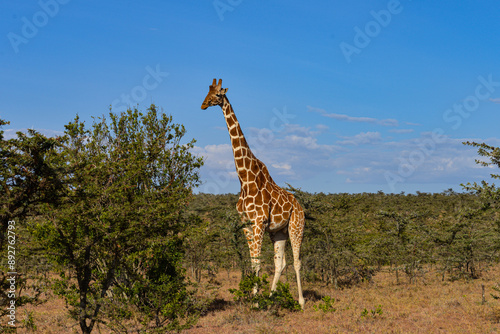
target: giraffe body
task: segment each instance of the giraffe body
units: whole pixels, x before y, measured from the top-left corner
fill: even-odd
[[[236,169],[241,186],[240,196],[236,207],[243,221],[251,221],[252,225],[244,230],[250,250],[252,268],[258,276],[260,269],[260,259],[262,243],[265,232],[269,232],[274,245],[275,274],[272,285],[271,290],[274,291],[280,276],[286,264],[284,252],[286,240],[290,236],[293,253],[300,305],[304,307],[300,275],[300,253],[305,221],[303,209],[293,195],[276,185],[269,173],[266,165],[254,156],[248,145],[229,101],[225,94],[228,90],[221,88],[221,79],[217,85],[215,78],[201,107],[203,109],[213,106],[218,105],[222,108],[231,140]]]

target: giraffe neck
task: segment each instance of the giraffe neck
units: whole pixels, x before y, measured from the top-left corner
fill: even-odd
[[[246,172],[251,169],[252,163],[256,159],[249,147],[240,126],[233,109],[227,97],[224,95],[224,100],[222,106],[221,105],[224,114],[227,126],[231,141],[237,174],[241,182],[243,183],[252,181],[252,174]]]

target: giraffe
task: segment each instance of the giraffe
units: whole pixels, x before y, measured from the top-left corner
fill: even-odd
[[[303,209],[293,195],[279,187],[272,179],[265,164],[254,156],[245,138],[232,107],[226,95],[227,88],[222,89],[222,79],[217,83],[213,78],[213,83],[209,87],[209,91],[201,107],[204,111],[209,107],[217,105],[221,107],[225,118],[231,141],[236,169],[241,187],[239,199],[236,208],[243,222],[251,221],[251,226],[244,229],[250,252],[252,268],[256,275],[259,276],[261,250],[264,233],[269,231],[274,247],[275,274],[270,291],[275,291],[281,274],[286,265],[284,249],[286,241],[289,236],[292,247],[299,299],[299,303],[303,310],[305,302],[303,296],[300,275],[301,264],[300,255],[300,249],[304,232],[305,218]]]

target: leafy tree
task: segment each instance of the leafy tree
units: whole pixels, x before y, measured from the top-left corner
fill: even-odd
[[[475,183],[462,184],[463,188],[475,194],[480,201],[480,205],[473,208],[470,208],[463,213],[466,220],[465,228],[470,230],[466,235],[466,246],[463,253],[468,257],[467,266],[475,277],[478,262],[482,260],[489,260],[497,257],[500,250],[500,218],[499,214],[500,194],[500,188],[483,180],[481,184]],[[483,161],[476,158],[476,163],[485,167],[496,167],[500,168],[500,148],[483,143],[471,142],[467,141],[462,144],[477,147],[479,155],[488,159],[490,161]],[[500,174],[490,173],[491,179],[500,179]],[[490,224],[486,225],[480,221],[490,222]]]
[[[487,210],[491,208],[498,209],[498,206],[500,198],[500,188],[496,187],[495,184],[490,184],[483,180],[481,184],[473,183],[474,184],[468,183],[465,185],[461,184],[466,190],[474,192],[483,200],[484,207],[481,210]],[[476,163],[485,167],[496,167],[500,168],[500,148],[488,145],[484,143],[471,142],[467,141],[462,144],[477,147],[478,147],[478,154],[483,157],[485,157],[490,160],[489,162],[476,159]],[[493,173],[489,175],[494,179],[500,179],[500,174],[495,174]]]
[[[6,246],[7,242],[6,233],[10,221],[14,221],[11,227],[16,237],[15,249],[16,253],[15,271],[19,273],[16,279],[16,307],[29,303],[40,303],[39,297],[41,292],[38,288],[39,280],[34,274],[30,275],[31,280],[28,285],[27,279],[29,272],[30,259],[34,258],[38,259],[39,255],[32,252],[25,230],[25,222],[27,217],[37,215],[40,203],[53,203],[57,201],[56,194],[62,185],[57,176],[57,169],[51,164],[51,157],[55,156],[54,152],[60,145],[60,138],[48,138],[34,130],[28,130],[28,134],[17,132],[16,138],[6,140],[3,136],[4,132],[1,128],[10,123],[0,119],[0,248],[1,254],[7,254]],[[0,264],[0,317],[6,313],[7,291],[10,285],[4,273],[8,272],[5,261],[8,257],[4,256]],[[31,296],[20,294],[28,288],[36,292]]]
[[[22,219],[31,214],[35,214],[36,203],[56,201],[57,190],[61,185],[56,176],[56,170],[50,163],[49,155],[60,145],[60,138],[48,138],[34,130],[28,130],[28,135],[17,131],[17,138],[5,140],[3,136],[4,132],[1,127],[10,123],[0,119],[0,183],[1,187],[0,200],[0,222],[1,226],[0,241],[0,246],[2,250],[5,242],[5,233],[9,220]]]
[[[191,271],[192,276],[194,277],[197,283],[201,283],[202,270],[204,269],[211,273],[217,269],[215,268],[216,262],[222,260],[223,256],[217,256],[217,247],[216,242],[220,237],[220,231],[213,227],[213,226],[209,220],[205,220],[196,215],[192,214],[188,217],[188,223],[184,232],[185,238],[184,236],[185,254],[184,259]]]
[[[359,203],[357,195],[341,194],[334,195],[316,194],[308,194],[297,189],[289,188],[304,206],[306,214],[306,227],[302,249],[305,278],[314,279],[320,279],[328,284],[332,283],[336,288],[348,286],[358,283],[363,280],[369,280],[373,272],[367,267],[368,261],[368,252],[366,248],[368,241],[361,210],[354,210]]]
[[[215,272],[219,269],[225,269],[229,273],[235,266],[241,271],[242,279],[250,270],[249,256],[247,242],[242,230],[249,222],[242,222],[235,208],[239,196],[228,194],[223,195],[197,194],[190,205],[189,225],[185,231],[186,239],[186,263],[189,267],[197,269],[193,275],[198,282],[201,277],[201,270],[205,269],[209,274]],[[267,258],[272,258],[273,254],[267,256],[268,244],[264,242],[263,253]]]
[[[250,260],[246,237],[244,234],[243,229],[251,224],[249,221],[243,222],[238,214],[233,211],[227,210],[219,214],[220,220],[223,224],[222,228],[223,238],[219,243],[223,245],[221,257],[224,260],[219,264],[229,272],[228,262],[224,261],[225,260],[232,256],[235,259],[231,262],[238,267],[241,273],[241,278],[250,273]],[[262,249],[262,257],[267,256],[267,264],[271,263],[269,253],[270,248],[268,243],[264,243]]]
[[[179,325],[178,320],[186,310],[175,306],[188,302],[189,295],[185,291],[180,261],[182,250],[178,235],[182,225],[182,213],[192,195],[191,189],[199,184],[197,169],[202,165],[202,160],[193,156],[189,151],[194,146],[194,140],[184,144],[180,143],[186,131],[183,126],[172,123],[172,117],[159,113],[155,105],[151,105],[144,114],[136,109],[130,109],[120,114],[109,113],[110,123],[105,117],[97,118],[89,129],[78,117],[67,125],[59,165],[62,171],[57,175],[66,185],[58,203],[44,206],[44,221],[33,224],[33,233],[53,262],[59,266],[61,274],[54,287],[56,292],[66,299],[71,314],[78,322],[83,333],[90,333],[96,324],[103,322],[101,310],[112,312],[106,306],[123,302],[123,298],[141,312],[142,324],[145,328],[170,328]],[[114,316],[127,318],[126,306]]]
[[[130,333],[131,319],[135,320],[135,329],[146,332],[157,333],[173,330],[179,330],[191,327],[197,321],[199,304],[193,299],[193,292],[188,291],[181,263],[183,254],[179,251],[183,248],[182,241],[175,237],[151,244],[147,248],[132,255],[130,260],[136,267],[124,273],[118,278],[116,284],[110,290],[110,297],[105,302],[104,311],[108,320],[107,326],[117,332]]]
[[[411,212],[402,213],[381,211],[379,214],[385,221],[380,225],[381,239],[380,243],[382,252],[390,264],[395,266],[396,277],[399,282],[398,271],[403,271],[408,277],[411,284],[421,272],[423,264],[429,262],[429,244],[428,233],[424,225],[421,220],[426,214]]]

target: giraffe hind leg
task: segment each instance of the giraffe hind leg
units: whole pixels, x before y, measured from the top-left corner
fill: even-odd
[[[276,232],[271,234],[271,238],[274,244],[274,253],[275,273],[273,281],[271,288],[271,291],[275,291],[278,282],[282,272],[286,265],[285,254],[285,247],[286,241],[288,237],[288,234],[285,229]]]
[[[303,295],[301,281],[300,272],[301,266],[300,253],[300,249],[302,241],[303,235],[304,215],[294,209],[290,221],[290,226],[289,230],[290,238],[294,260],[294,267],[296,275],[297,283],[297,287],[299,299],[299,303],[304,310],[305,301]]]

